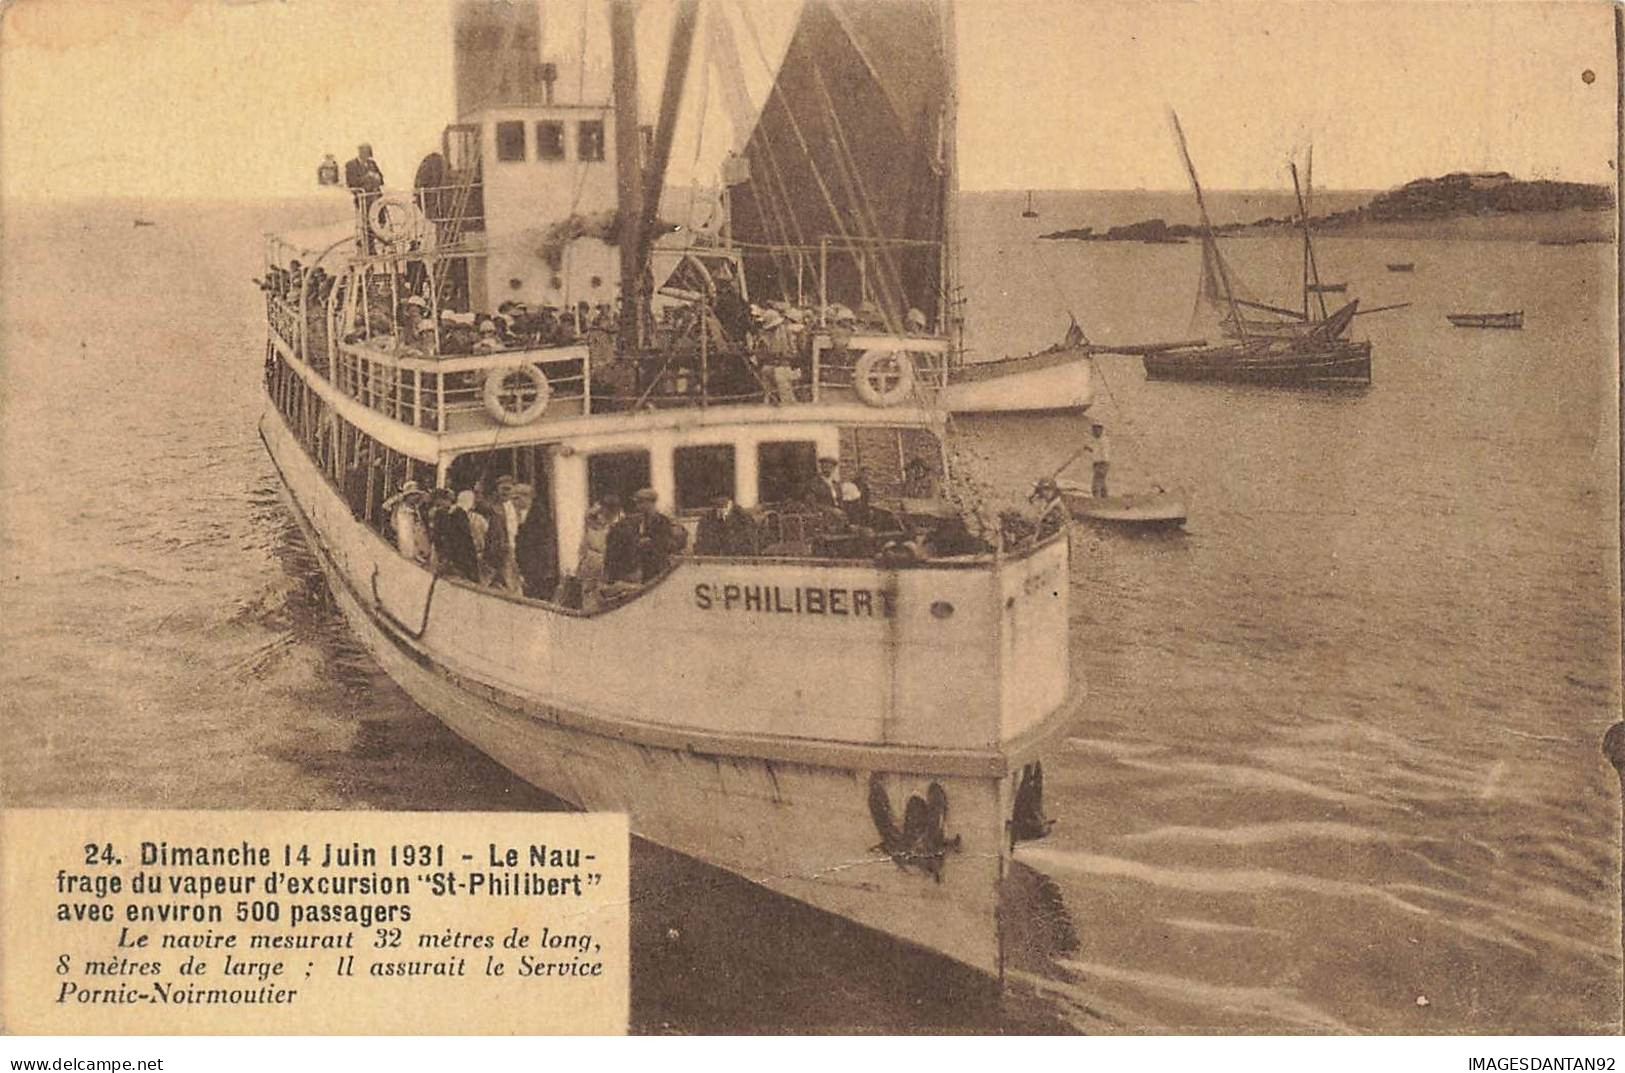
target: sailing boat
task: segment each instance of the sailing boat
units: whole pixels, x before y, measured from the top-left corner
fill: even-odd
[[[1033,193],[1030,189],[1027,193],[1027,200],[1026,207],[1022,214],[1023,218],[1032,219],[1038,218],[1039,214],[1033,207]]]
[[[948,183],[933,167],[940,117],[899,131],[896,115],[851,100],[921,86],[907,67],[894,88],[846,77],[819,133],[878,140],[859,159],[892,163],[891,175],[841,173],[870,197],[843,203],[873,213],[858,242],[819,240],[819,324],[782,353],[760,340],[786,326],[762,312],[743,343],[726,321],[751,318],[759,264],[808,269],[805,242],[736,248],[722,236],[656,236],[656,211],[699,14],[696,2],[676,4],[659,124],[643,164],[633,0],[607,5],[614,78],[609,93],[555,98],[556,65],[535,63],[543,26],[536,5],[465,3],[455,8],[458,116],[418,175],[450,182],[355,199],[353,218],[322,234],[268,239],[261,437],[339,610],[382,669],[428,712],[517,775],[581,808],[628,813],[634,833],[838,916],[991,974],[1003,974],[1008,871],[1018,843],[1044,836],[1041,755],[1065,732],[1082,700],[1070,664],[1067,532],[974,536],[963,519],[910,511],[904,486],[884,468],[906,458],[931,482],[955,482],[941,407],[909,377],[949,348],[942,334],[847,329],[830,308],[871,286],[889,305],[949,319],[942,244],[917,240],[946,202],[905,198],[911,182]],[[757,130],[798,114],[783,102],[819,85],[816,65],[860,77],[872,46],[908,34],[938,64],[953,33],[938,4],[814,0],[801,11],[776,94]],[[468,511],[519,520],[511,543],[469,541]],[[629,541],[595,527],[619,497],[640,511]],[[776,157],[772,177],[820,200],[812,169]],[[862,527],[825,460],[869,484]],[[719,497],[751,514],[724,538],[702,518]],[[609,547],[594,566],[589,525]],[[944,100],[912,96],[930,118]]]
[[[1253,301],[1237,296],[1237,284],[1217,242],[1204,197],[1177,115],[1171,115],[1179,151],[1192,185],[1201,219],[1203,258],[1202,297],[1224,302],[1223,330],[1235,342],[1166,348],[1144,354],[1142,360],[1149,379],[1210,380],[1290,386],[1315,385],[1369,385],[1371,343],[1344,338],[1358,310],[1358,299],[1328,312],[1314,254],[1307,206],[1294,164],[1292,170],[1303,236],[1302,311]],[[1246,315],[1254,310],[1272,315],[1270,319]]]

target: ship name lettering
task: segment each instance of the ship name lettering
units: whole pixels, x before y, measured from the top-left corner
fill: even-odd
[[[701,610],[740,611],[767,614],[825,615],[866,618],[891,618],[895,616],[895,594],[885,590],[839,587],[759,585],[730,583],[716,584],[701,582],[694,586],[695,606]]]

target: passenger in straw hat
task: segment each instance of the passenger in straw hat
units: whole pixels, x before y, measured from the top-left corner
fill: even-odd
[[[394,532],[398,550],[405,558],[426,565],[429,560],[430,541],[422,510],[426,497],[415,481],[409,480],[403,483],[399,491],[385,500],[382,506],[388,517]]]
[[[496,324],[490,319],[482,319],[478,325],[478,339],[473,345],[474,352],[497,352],[504,349],[501,337]]]

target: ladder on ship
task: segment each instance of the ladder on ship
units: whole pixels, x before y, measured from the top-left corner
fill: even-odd
[[[473,198],[473,190],[479,178],[480,172],[479,163],[475,163],[459,172],[458,180],[452,191],[452,203],[450,217],[444,221],[430,221],[436,232],[436,248],[443,252],[454,251],[461,242],[469,220],[468,210]],[[433,307],[439,309],[448,297],[448,288],[452,285],[455,274],[449,270],[449,262],[442,262],[442,271],[438,273],[434,283],[435,289]]]

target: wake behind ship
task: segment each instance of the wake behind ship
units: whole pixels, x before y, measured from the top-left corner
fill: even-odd
[[[1016,844],[1044,834],[1041,755],[1079,701],[1068,664],[1069,542],[1064,524],[985,523],[962,495],[947,421],[954,385],[952,248],[940,227],[953,193],[940,132],[953,129],[951,78],[901,112],[873,71],[864,131],[818,115],[850,138],[841,161],[811,155],[797,165],[814,177],[867,164],[877,171],[858,212],[818,205],[816,242],[743,243],[730,230],[667,232],[656,217],[683,85],[668,78],[655,131],[639,129],[632,4],[609,5],[613,92],[559,101],[556,64],[520,64],[512,79],[480,43],[524,41],[548,55],[534,7],[464,3],[457,8],[460,112],[408,192],[370,181],[366,153],[345,169],[350,218],[325,233],[270,238],[264,282],[268,316],[262,437],[343,614],[380,666],[422,706],[519,776],[582,808],[629,812],[635,833],[793,897],[991,973],[1002,971],[1001,900]],[[779,85],[806,90],[804,57],[859,67],[875,42],[906,36],[937,71],[951,71],[951,24],[937,4],[901,0],[878,4],[810,3],[799,16]],[[737,193],[755,192],[758,220],[793,210],[750,163]],[[669,68],[686,71],[697,5],[676,7]],[[929,221],[881,210],[921,182],[941,200]],[[778,93],[783,109],[806,105],[806,93]]]

